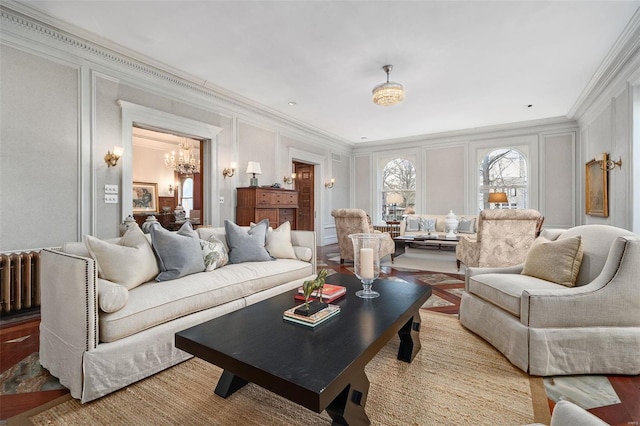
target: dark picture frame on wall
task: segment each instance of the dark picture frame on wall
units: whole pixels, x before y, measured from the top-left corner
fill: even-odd
[[[607,154],[603,153],[601,159],[595,158],[586,164],[586,182],[585,186],[586,190],[586,214],[594,216],[608,217],[608,212],[607,173],[606,168],[602,166],[607,164]]]
[[[133,213],[150,212],[158,212],[158,205],[159,207],[158,196],[157,183],[133,182],[132,193],[133,200],[132,201],[132,205]]]

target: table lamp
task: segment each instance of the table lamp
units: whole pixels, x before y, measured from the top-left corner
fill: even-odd
[[[261,170],[260,163],[258,162],[250,161],[249,160],[248,165],[246,172],[248,174],[252,174],[252,178],[250,180],[250,186],[255,187],[259,186],[258,185],[258,179],[256,178],[256,174],[261,174]]]
[[[489,193],[488,202],[489,203],[508,203],[508,201],[507,196],[505,192],[492,192],[494,193]]]

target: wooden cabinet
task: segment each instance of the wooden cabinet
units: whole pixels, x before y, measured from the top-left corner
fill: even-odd
[[[298,204],[298,192],[294,190],[280,188],[260,187],[242,187],[237,189],[236,223],[243,226],[247,226],[252,222],[256,223],[265,218],[269,220],[270,226],[275,228],[288,220],[291,224],[291,228],[296,230],[296,223]]]

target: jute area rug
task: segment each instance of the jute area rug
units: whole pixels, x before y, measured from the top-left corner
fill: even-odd
[[[371,384],[365,408],[373,425],[522,425],[535,422],[549,423],[549,411],[541,379],[530,377],[510,364],[501,354],[481,339],[461,327],[456,317],[422,310],[421,349],[411,364],[396,360],[399,339],[395,336],[365,368]],[[246,386],[225,400],[212,392],[222,372],[219,368],[195,358],[83,406],[72,398],[37,414],[28,413],[21,419],[28,424],[45,425],[327,425],[332,422],[326,413],[315,413],[252,384]]]

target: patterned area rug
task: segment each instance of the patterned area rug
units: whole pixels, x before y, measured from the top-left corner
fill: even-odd
[[[415,278],[418,281],[432,286],[432,295],[422,307],[425,308],[431,308],[436,311],[442,311],[434,308],[456,307],[456,313],[460,303],[461,295],[464,289],[464,279],[460,276],[456,276],[451,274],[433,273],[434,274],[416,275]]]

